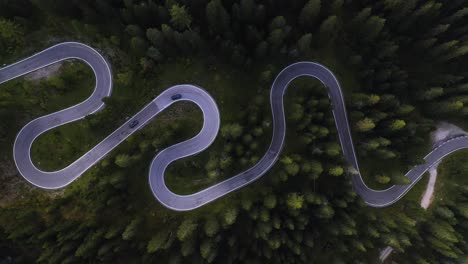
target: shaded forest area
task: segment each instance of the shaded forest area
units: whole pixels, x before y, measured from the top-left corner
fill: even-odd
[[[0,0],[0,60],[7,65],[61,41],[81,41],[98,49],[112,64],[115,93],[107,99],[104,110],[81,121],[55,129],[40,137],[33,149],[33,158],[40,168],[55,169],[64,167],[102,139],[162,91],[174,84],[193,83],[206,89],[217,101],[223,118],[220,134],[214,144],[203,154],[174,163],[166,175],[170,188],[180,193],[190,193],[212,185],[256,163],[268,145],[271,134],[269,89],[277,73],[289,63],[308,60],[322,63],[336,74],[343,87],[354,138],[366,183],[375,188],[408,183],[404,175],[412,166],[420,163],[430,147],[428,137],[437,120],[449,120],[467,129],[468,92],[468,1],[380,0],[291,0],[192,0],[96,0]],[[23,125],[32,119],[76,103],[89,92],[93,81],[89,70],[75,61],[62,66],[58,75],[35,82],[22,79],[13,80],[0,86],[0,172],[2,200],[0,204],[0,263],[371,263],[377,263],[380,249],[391,245],[396,251],[391,260],[395,263],[466,263],[468,224],[468,187],[464,167],[452,169],[465,161],[459,157],[451,159],[449,193],[425,212],[418,204],[420,184],[398,203],[383,209],[368,208],[352,189],[348,164],[343,159],[326,91],[317,80],[303,79],[293,82],[286,95],[288,132],[286,145],[278,164],[258,182],[197,210],[181,213],[170,211],[157,203],[147,187],[147,177],[150,161],[158,151],[196,134],[201,127],[201,114],[193,105],[183,104],[174,106],[141,131],[135,134],[74,183],[61,191],[38,190],[24,183],[19,175],[7,175],[6,169],[12,164],[11,150],[15,135]]]

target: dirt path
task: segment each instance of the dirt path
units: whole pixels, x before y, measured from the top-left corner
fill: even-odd
[[[437,176],[437,165],[429,170],[430,176],[429,181],[425,190],[420,204],[422,208],[427,209],[432,202],[432,201],[434,197],[434,187],[436,182]]]

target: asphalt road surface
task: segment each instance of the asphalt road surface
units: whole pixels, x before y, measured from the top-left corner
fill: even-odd
[[[247,185],[260,178],[276,163],[284,144],[286,129],[283,98],[289,83],[299,77],[306,76],[318,79],[327,87],[332,104],[333,112],[341,146],[345,157],[353,169],[351,175],[354,189],[370,207],[384,207],[396,202],[414,186],[428,169],[448,154],[463,148],[468,148],[468,136],[462,136],[450,139],[434,148],[425,158],[426,163],[415,167],[406,174],[412,182],[407,185],[396,185],[384,190],[374,190],[367,187],[361,176],[352,139],[343,96],[339,83],[332,72],[320,64],[309,62],[301,62],[290,65],[281,71],[272,85],[270,97],[273,121],[273,134],[270,146],[259,162],[252,167],[224,181],[191,195],[177,195],[166,187],[164,175],[166,168],[174,161],[200,152],[210,146],[217,136],[220,124],[220,115],[214,99],[203,89],[187,84],[170,87],[102,141],[67,167],[58,171],[46,172],[39,170],[33,163],[30,156],[31,145],[39,135],[55,127],[81,119],[104,108],[103,98],[111,95],[112,87],[112,75],[109,64],[97,51],[86,45],[74,42],[65,42],[54,46],[23,60],[0,69],[0,83],[2,83],[63,60],[72,59],[82,60],[93,69],[96,79],[96,87],[91,96],[81,103],[61,111],[37,118],[24,126],[16,137],[13,153],[16,165],[21,175],[33,185],[46,189],[54,189],[61,188],[70,184],[132,134],[143,127],[167,107],[179,101],[191,101],[202,109],[204,121],[202,129],[195,137],[167,148],[156,155],[151,164],[149,174],[149,185],[155,197],[165,206],[173,210],[182,211],[195,209]],[[174,95],[180,95],[181,98],[172,99]]]

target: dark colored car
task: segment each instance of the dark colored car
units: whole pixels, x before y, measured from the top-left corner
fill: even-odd
[[[183,97],[182,96],[181,94],[176,94],[172,96],[171,97],[172,100],[177,100]]]
[[[139,124],[139,121],[137,120],[136,120],[132,121],[132,123],[128,126],[131,128],[133,128]]]

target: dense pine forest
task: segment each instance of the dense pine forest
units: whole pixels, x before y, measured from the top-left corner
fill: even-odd
[[[180,194],[193,193],[235,175],[256,163],[268,147],[272,131],[269,91],[274,78],[285,66],[298,61],[313,61],[323,64],[335,73],[343,88],[354,141],[366,183],[373,188],[383,189],[394,184],[409,184],[404,173],[419,163],[431,147],[429,136],[439,121],[448,121],[468,129],[468,0],[165,0],[0,0],[0,64],[10,64],[62,41],[81,41],[99,50],[112,66],[114,84],[112,96],[105,99],[105,109],[82,120],[56,128],[39,137],[31,149],[34,162],[41,169],[51,171],[65,167],[103,139],[164,90],[175,84],[190,83],[206,89],[216,100],[221,112],[221,129],[214,144],[197,156],[185,158],[170,166],[166,179],[171,190]],[[326,89],[316,79],[302,78],[292,83],[285,97],[288,128],[285,148],[277,164],[259,181],[194,211],[174,212],[156,202],[148,186],[148,171],[151,160],[162,149],[196,135],[202,126],[202,112],[191,103],[177,103],[126,141],[78,180],[62,190],[46,191],[31,186],[17,172],[11,155],[15,135],[30,120],[81,102],[93,92],[94,77],[90,68],[79,61],[68,60],[42,78],[19,78],[0,85],[0,263],[363,263],[378,263],[380,250],[390,245],[394,250],[387,263],[434,263],[459,264],[468,262],[468,151],[459,151],[442,162],[434,201],[428,210],[421,209],[419,202],[427,176],[401,200],[388,208],[369,208],[353,190],[350,180],[350,166],[343,158]]]

